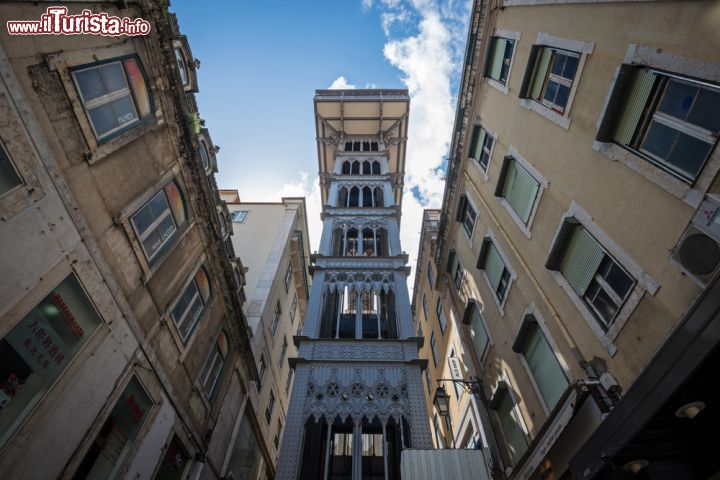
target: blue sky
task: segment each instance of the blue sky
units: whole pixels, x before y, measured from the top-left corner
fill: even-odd
[[[182,32],[188,36],[193,55],[200,60],[198,101],[201,117],[205,120],[214,142],[220,146],[218,184],[223,188],[237,188],[243,201],[277,201],[282,194],[307,196],[312,245],[319,240],[319,202],[317,194],[317,163],[312,101],[315,89],[341,85],[358,87],[410,88],[411,112],[406,193],[404,203],[402,240],[404,249],[410,252],[416,251],[421,211],[424,206],[439,207],[443,188],[441,167],[448,149],[470,6],[470,0],[316,0],[301,2],[271,0],[255,1],[208,1],[174,0],[170,7],[177,15]]]

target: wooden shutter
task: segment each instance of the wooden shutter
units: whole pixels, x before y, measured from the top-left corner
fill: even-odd
[[[523,167],[518,164],[515,159],[509,165],[504,188],[503,195],[506,200],[524,223],[527,224],[539,188],[539,184]]]
[[[504,58],[504,54],[508,41],[502,38],[496,38],[494,44],[492,54],[490,59],[489,72],[489,76],[494,79],[499,81],[500,76],[502,69]]]
[[[484,265],[484,270],[494,290],[497,290],[505,265],[497,249],[491,241],[488,247]]]
[[[472,133],[471,140],[468,152],[468,157],[472,158],[476,160],[478,159],[477,155],[479,138],[481,130],[482,130],[479,125],[475,125]]]
[[[538,59],[533,76],[530,92],[530,98],[539,99],[541,95],[545,80],[552,56],[553,52],[551,49],[544,47],[541,52]]]
[[[616,127],[613,136],[614,140],[621,144],[628,145],[631,141],[654,86],[657,76],[655,73],[645,69],[640,69],[636,73],[632,86],[629,91],[623,110]]]
[[[575,292],[580,296],[584,294],[590,282],[595,274],[604,254],[602,249],[595,239],[583,228],[578,226],[575,230],[561,261],[559,269]]]
[[[562,395],[567,387],[568,383],[567,379],[561,367],[544,334],[535,321],[529,325],[529,330],[524,343],[523,354],[530,370],[548,408],[552,410],[555,405]]]

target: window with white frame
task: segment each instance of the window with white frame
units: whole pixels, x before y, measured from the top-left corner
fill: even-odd
[[[444,335],[446,329],[447,323],[446,316],[445,316],[442,303],[440,299],[438,299],[436,306],[436,312],[441,331]]]
[[[553,250],[557,252],[548,267],[559,271],[573,290],[588,308],[603,330],[607,331],[636,284],[636,280],[616,261],[582,225],[570,222],[565,222]]]
[[[271,390],[269,394],[268,402],[266,406],[265,413],[265,418],[268,425],[270,424],[272,418],[272,414],[274,409],[275,397],[274,392]]]
[[[456,215],[456,221],[461,222],[467,235],[468,235],[471,239],[477,215],[475,209],[469,201],[466,195],[462,195],[460,198]]]
[[[0,142],[0,196],[14,189],[18,186],[22,184],[22,182],[15,168],[7,154],[3,145]]]
[[[506,451],[508,455],[511,465],[515,465],[528,448],[528,441],[524,431],[523,425],[519,410],[509,390],[509,386],[505,386],[496,390],[491,400],[490,405],[496,412],[505,440]]]
[[[540,182],[522,165],[516,159],[511,156],[507,156],[504,161],[496,188],[495,195],[504,199],[522,223],[527,226],[540,189]]]
[[[141,123],[152,116],[152,102],[144,73],[136,56],[130,56],[78,67],[71,69],[71,73],[90,124],[98,141],[103,141]]]
[[[280,354],[279,363],[280,369],[281,367],[282,369],[285,358],[287,351],[288,346],[287,337],[283,337],[283,343]]]
[[[208,277],[207,272],[204,267],[200,267],[187,284],[171,311],[171,316],[183,343],[186,344],[195,330],[200,320],[211,295],[210,283]]]
[[[463,323],[467,324],[469,329],[472,340],[479,360],[482,362],[485,352],[489,344],[489,336],[484,324],[478,304],[474,299],[470,299],[466,305],[465,312],[463,318]]]
[[[720,126],[720,86],[636,65],[622,65],[596,139],[601,141],[614,142],[632,151],[661,169],[687,183],[692,183],[698,176],[717,143]]]
[[[431,338],[430,343],[433,360],[435,367],[439,366],[438,365],[439,354],[437,348],[434,332],[431,332]]]
[[[267,364],[266,362],[264,353],[261,353],[261,355],[258,367],[258,380],[256,384],[257,391],[260,392],[262,385],[263,378],[267,368]]]
[[[130,218],[133,228],[148,262],[153,262],[164,249],[176,236],[179,228],[187,223],[187,214],[182,194],[178,185],[175,181],[171,181],[133,214]]]
[[[576,76],[581,56],[578,52],[542,45],[533,45],[526,75],[526,79],[523,83],[524,91],[520,92],[522,97],[536,100],[558,114],[564,115]]]
[[[233,223],[244,223],[246,219],[249,212],[246,210],[237,210],[239,211],[235,211],[231,212],[231,218]]]
[[[271,334],[274,336],[278,326],[282,312],[280,302],[281,301],[277,300],[275,309],[271,325]]]
[[[473,129],[468,156],[477,161],[483,171],[487,173],[489,163],[491,156],[495,138],[484,128],[480,125],[475,125]]]
[[[492,239],[486,238],[482,246],[478,263],[478,268],[484,271],[487,279],[498,301],[501,305],[504,303],[512,275],[504,260]]]
[[[458,291],[461,289],[465,274],[465,272],[459,260],[456,255],[456,263],[453,274],[453,282],[455,286]]]
[[[200,379],[200,383],[207,398],[211,399],[216,391],[217,386],[222,373],[223,367],[229,351],[229,343],[225,332],[221,331],[216,338],[211,348],[210,353],[201,372]]]
[[[547,338],[532,314],[528,314],[523,321],[520,331],[513,345],[513,350],[522,355],[537,387],[548,409],[552,410],[563,394],[568,385],[568,380]]]
[[[292,279],[292,263],[293,262],[289,261],[284,281],[285,287],[286,292],[289,292],[290,287]]]
[[[515,40],[492,36],[489,40],[488,58],[485,67],[485,76],[491,78],[503,85],[507,84],[510,71],[511,62],[514,50]]]

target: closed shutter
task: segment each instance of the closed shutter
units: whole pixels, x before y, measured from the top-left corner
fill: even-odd
[[[481,360],[489,341],[489,337],[482,321],[481,315],[476,305],[472,306],[471,318],[469,326],[474,345],[479,359]]]
[[[536,99],[540,98],[549,66],[553,51],[548,48],[542,48],[534,73],[533,77],[530,97]]]
[[[492,242],[488,246],[484,267],[485,272],[494,290],[497,290],[505,265],[497,249]]]
[[[506,178],[503,196],[524,223],[527,224],[539,187],[539,183],[521,166],[514,160],[510,163]]]
[[[502,38],[496,38],[494,44],[493,50],[489,67],[489,76],[495,80],[499,80],[502,69],[504,58],[504,54],[508,41]]]
[[[474,159],[478,159],[477,153],[478,149],[478,145],[481,128],[479,125],[475,125],[472,133],[468,156]]]
[[[523,354],[532,373],[536,383],[548,407],[551,411],[562,395],[567,387],[568,383],[565,375],[555,355],[542,331],[536,323],[532,323],[525,342]]]
[[[614,133],[613,137],[618,143],[628,145],[632,140],[633,135],[647,103],[653,88],[657,75],[649,70],[641,69],[636,72],[633,84],[629,91],[623,110]]]
[[[559,269],[575,292],[580,296],[584,294],[598,267],[603,257],[603,250],[594,238],[583,227],[576,227],[565,253],[561,261]]]

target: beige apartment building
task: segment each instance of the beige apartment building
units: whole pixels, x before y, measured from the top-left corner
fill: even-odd
[[[427,391],[437,446],[481,446],[496,478],[631,478],[642,470],[671,478],[706,479],[720,470],[709,431],[718,427],[720,416],[708,373],[717,362],[717,273],[720,262],[720,150],[716,147],[720,125],[720,12],[716,1],[679,1],[490,0],[474,2],[441,214],[426,211],[413,302],[417,325],[426,341],[423,351],[429,362]],[[443,381],[451,406],[447,422],[432,407],[439,379],[458,376],[468,381],[478,379],[483,389],[474,396]]]
[[[93,12],[147,20],[152,26],[149,35],[132,37],[54,35],[10,37],[4,29],[0,33],[0,263],[0,477],[4,479],[99,478],[219,479],[273,477],[271,457],[259,447],[263,432],[247,399],[258,377],[242,304],[244,268],[232,249],[230,215],[215,186],[216,149],[201,122],[195,101],[198,64],[165,3],[141,0],[128,2],[69,2],[68,13],[77,14],[85,7]],[[0,19],[37,20],[46,12],[47,2],[7,2],[0,4]]]
[[[301,330],[308,304],[308,297],[311,285],[309,276],[310,252],[307,216],[304,198],[282,198],[281,202],[270,203],[243,202],[236,190],[220,190],[221,197],[226,203],[230,212],[233,234],[232,240],[235,251],[243,261],[246,283],[244,290],[247,297],[243,307],[248,323],[252,349],[260,380],[248,392],[273,469],[276,465],[287,415],[289,398],[293,383],[294,371],[287,360],[298,355],[294,338]]]

